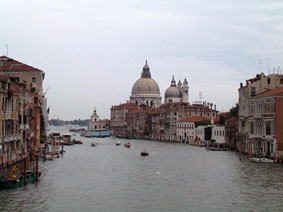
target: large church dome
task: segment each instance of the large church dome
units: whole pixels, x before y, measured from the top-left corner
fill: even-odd
[[[157,106],[161,104],[161,99],[159,86],[155,80],[151,78],[151,74],[150,69],[146,61],[142,71],[141,78],[136,81],[133,86],[130,98],[131,102],[134,102],[140,105],[141,104],[145,104],[149,106]]]
[[[139,94],[160,94],[159,86],[158,85],[156,81],[151,78],[139,78],[135,83],[132,88],[132,95]]]

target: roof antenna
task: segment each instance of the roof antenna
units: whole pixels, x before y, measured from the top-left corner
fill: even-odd
[[[278,76],[280,73],[280,66],[278,66],[277,71]]]
[[[267,66],[268,70],[268,74],[269,76],[271,72],[270,67],[270,63],[271,59],[269,57],[267,61],[268,65],[267,63],[268,67]]]
[[[6,48],[6,55],[8,58],[8,44],[5,44]]]
[[[203,97],[203,92],[201,91],[199,91],[199,96],[201,102]]]
[[[259,66],[260,70],[260,74],[262,71],[262,60],[261,58],[259,62],[260,68]]]

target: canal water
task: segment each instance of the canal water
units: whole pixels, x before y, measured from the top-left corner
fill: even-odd
[[[85,144],[65,147],[66,153],[63,157],[52,161],[48,161],[40,163],[42,174],[40,182],[11,190],[0,191],[0,211],[72,211],[76,212],[85,211],[96,211],[100,212],[107,211],[194,211],[283,211],[283,166],[279,164],[254,164],[244,157],[241,161],[235,152],[217,152],[207,151],[203,148],[182,144],[143,140],[128,140],[113,138],[96,138],[97,146],[92,148],[90,144],[94,139],[81,138]],[[130,141],[132,145],[131,149],[114,145],[118,139],[123,143]],[[145,147],[150,154],[148,157],[141,157],[140,153]]]

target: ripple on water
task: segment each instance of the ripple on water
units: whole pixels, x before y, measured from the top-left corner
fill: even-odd
[[[8,191],[0,191],[0,211],[193,211],[282,211],[283,203],[282,199],[283,195],[283,167],[279,164],[261,164],[251,163],[247,158],[240,161],[234,152],[208,152],[202,148],[182,144],[164,143],[156,141],[138,140],[131,141],[132,145],[130,149],[115,145],[117,138],[94,139],[99,143],[96,147],[89,147],[93,139],[81,138],[85,144],[65,147],[66,153],[63,158],[41,164],[42,177],[39,183]],[[150,154],[150,157],[140,157],[140,152],[146,147]],[[121,139],[122,144],[129,141]]]

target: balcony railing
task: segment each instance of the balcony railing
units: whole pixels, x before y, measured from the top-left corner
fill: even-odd
[[[20,139],[20,135],[7,135],[2,137],[3,141],[4,142],[8,142],[15,141]]]

